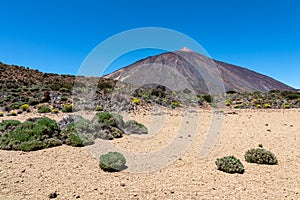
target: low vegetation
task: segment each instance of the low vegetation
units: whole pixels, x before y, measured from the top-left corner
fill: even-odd
[[[124,169],[125,169],[126,160],[124,156],[121,153],[117,152],[109,152],[109,153],[101,155],[99,161],[99,165],[102,170],[109,172],[113,172],[120,171]]]
[[[47,106],[42,106],[38,108],[38,113],[50,113],[51,111],[51,109]]]
[[[73,108],[73,104],[68,104],[64,105],[64,107],[62,108],[62,112],[69,113],[73,112],[74,111],[76,110]]]
[[[219,158],[215,161],[215,163],[217,166],[218,170],[220,170],[227,173],[238,173],[243,174],[245,170],[244,171],[244,167],[240,160],[233,156],[225,156],[227,157]]]
[[[271,165],[278,164],[277,158],[276,157],[273,153],[263,148],[262,145],[259,145],[259,148],[254,148],[247,151],[244,156],[246,161],[250,163],[265,164]]]
[[[138,121],[132,120],[130,120],[125,123],[124,128],[125,132],[131,134],[147,134],[148,132],[148,131],[147,127],[142,124],[137,122]]]
[[[123,133],[124,124],[123,117],[120,115],[116,113],[104,112],[100,112],[96,114],[92,120],[93,124],[95,124],[96,128],[96,129],[103,130],[99,136],[100,138],[104,139],[109,140],[122,137]]]
[[[21,123],[18,121],[3,121],[0,126],[2,127],[0,141],[0,148],[6,150],[15,150],[30,151],[37,150],[54,146],[52,142],[50,142],[54,140],[52,139],[57,139],[57,145],[61,145],[60,138],[60,131],[56,121],[48,118],[32,118],[34,119],[29,119],[23,123]],[[48,140],[51,139],[51,141]]]

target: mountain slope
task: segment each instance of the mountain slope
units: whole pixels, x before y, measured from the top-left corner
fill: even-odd
[[[160,70],[169,80],[174,75],[169,71],[175,70],[188,81],[189,85],[196,91],[200,93],[207,92],[209,84],[207,80],[219,80],[218,76],[221,77],[226,91],[232,90],[240,92],[247,92],[260,91],[265,92],[277,89],[282,91],[284,90],[295,91],[295,89],[270,77],[258,73],[251,70],[208,58],[186,48],[184,48],[178,51],[165,53],[154,56],[151,56],[136,62],[130,65],[105,76],[104,77],[118,80],[122,80],[139,73],[143,75],[142,71],[147,70],[146,66],[154,69],[157,74]],[[146,76],[153,74],[154,77],[158,75],[148,69]]]

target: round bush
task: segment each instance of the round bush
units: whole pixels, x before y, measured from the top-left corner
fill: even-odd
[[[63,106],[65,107],[62,108],[62,112],[67,113],[75,112],[78,110],[74,108],[73,104],[67,104]]]
[[[38,108],[38,113],[50,113],[51,111],[51,109],[50,108],[46,106],[41,106],[43,107]]]
[[[60,111],[59,110],[55,108],[55,110],[54,108],[51,112],[55,114],[56,114]]]
[[[77,134],[69,134],[67,139],[66,140],[66,144],[74,147],[81,147],[94,144],[94,141],[83,135]]]
[[[15,111],[11,111],[10,114],[12,116],[17,116],[17,113]]]
[[[263,148],[254,148],[256,149],[251,149],[246,152],[244,157],[247,162],[251,163],[266,164],[273,165],[278,163],[276,156],[271,152]]]
[[[57,146],[63,144],[59,142],[60,134],[60,130],[55,120],[47,118],[32,118],[22,123],[15,121],[11,120],[9,121],[5,121],[0,124],[0,131],[4,130],[4,134],[0,137],[0,149],[11,150],[33,151],[54,146]],[[50,140],[51,138],[56,140]]]
[[[120,171],[125,168],[126,160],[124,156],[120,153],[116,152],[109,152],[109,153],[101,155],[100,157],[99,164],[100,168],[105,171],[111,172]]]
[[[104,112],[98,112],[94,117],[92,121],[97,124],[101,127],[105,126],[108,127],[110,126],[120,128],[124,127],[124,123],[123,118],[122,116],[116,113]]]
[[[96,108],[96,111],[102,111],[103,109],[104,108],[100,105],[99,104]]]
[[[126,133],[137,134],[147,134],[148,132],[147,126],[146,128],[143,124],[136,122],[138,121],[132,120],[130,120],[125,123],[125,131]]]
[[[219,169],[217,170],[220,170],[227,173],[240,173],[240,174],[244,173],[244,167],[240,160],[233,156],[225,156],[227,157],[219,158],[215,161],[215,163]]]
[[[24,111],[27,111],[29,109],[29,105],[28,104],[24,104],[20,106],[20,109]]]

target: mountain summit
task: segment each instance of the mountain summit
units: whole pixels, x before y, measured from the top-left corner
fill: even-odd
[[[154,71],[165,75],[168,80],[173,76],[170,71],[177,71],[183,76],[195,92],[204,93],[208,92],[207,81],[207,76],[212,76],[221,77],[219,78],[224,84],[225,90],[228,91],[233,90],[239,92],[249,92],[260,91],[265,92],[277,89],[282,91],[286,90],[291,91],[296,91],[295,89],[270,77],[253,71],[248,69],[209,58],[205,56],[193,51],[186,47],[184,47],[178,51],[162,53],[158,55],[145,58],[105,76],[103,77],[123,81],[124,79],[139,73],[139,79],[150,76]],[[154,69],[147,68],[144,66],[150,66]],[[148,71],[143,74],[141,72],[143,71]]]
[[[192,50],[187,47],[183,47],[183,48],[178,51],[182,51],[187,52],[192,52]]]

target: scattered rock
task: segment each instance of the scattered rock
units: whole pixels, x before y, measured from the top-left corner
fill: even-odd
[[[57,198],[58,195],[56,191],[54,192],[49,194],[48,196],[50,199]]]
[[[51,99],[50,94],[48,91],[44,93],[41,98],[41,103],[45,103],[50,101]]]
[[[121,181],[120,186],[125,187],[126,185],[123,181],[122,183]]]

